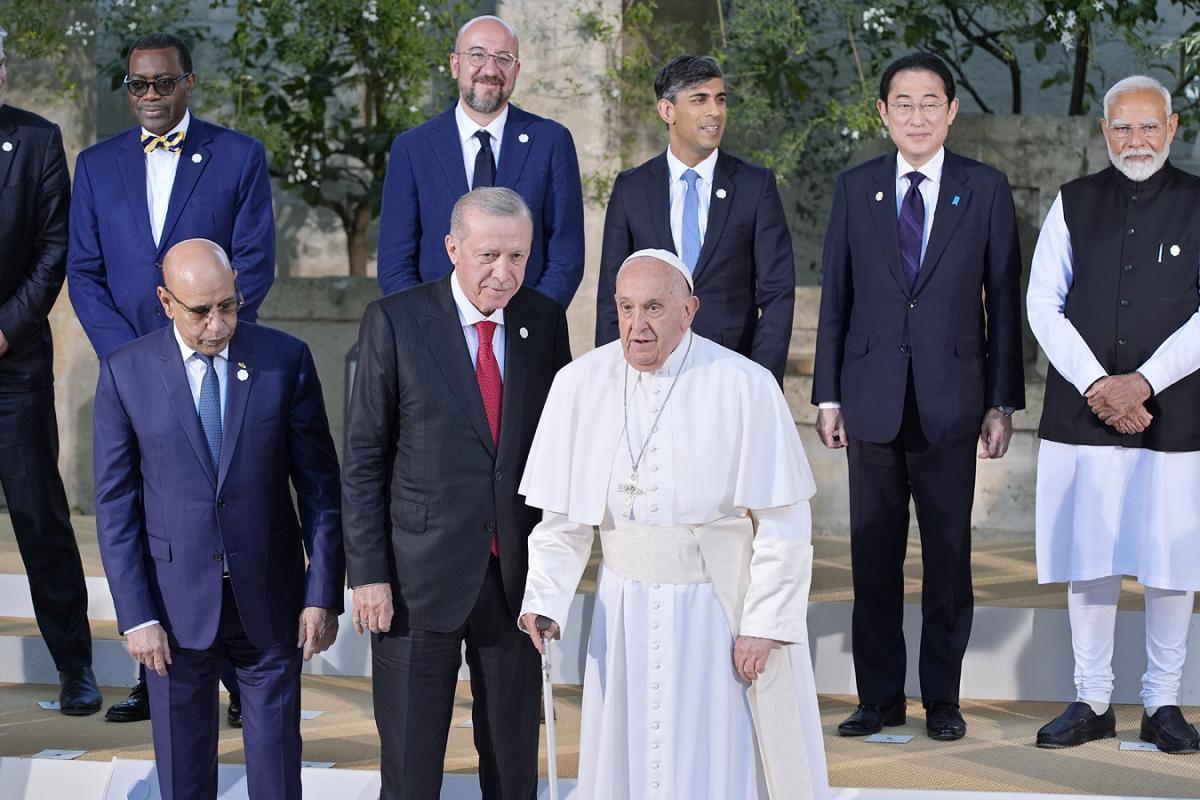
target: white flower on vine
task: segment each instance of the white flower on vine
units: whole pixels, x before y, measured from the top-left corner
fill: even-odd
[[[446,69],[445,65],[439,63],[438,68],[438,72],[441,73],[445,73]]]
[[[129,31],[134,31],[137,27],[137,23],[134,21],[132,21],[128,23],[127,28]]]
[[[860,133],[857,129],[850,132],[850,138],[856,142],[860,137]]]
[[[418,107],[414,105],[411,105],[407,108],[409,112],[414,114],[418,113]]]
[[[373,23],[378,21],[378,11],[377,0],[368,0],[362,12],[361,16],[365,21]]]
[[[1057,26],[1057,19],[1055,15],[1047,16],[1046,23],[1047,28],[1051,30],[1055,30]]]
[[[1074,37],[1067,31],[1063,31],[1060,38],[1060,41],[1063,47],[1068,51],[1072,50],[1074,46]]]
[[[1097,0],[1094,4],[1094,8],[1096,12],[1103,12],[1106,8],[1105,3],[1101,0]]]

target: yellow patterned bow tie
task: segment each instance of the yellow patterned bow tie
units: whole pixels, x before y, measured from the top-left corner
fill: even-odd
[[[169,152],[178,154],[181,151],[186,132],[181,130],[173,134],[160,136],[156,136],[144,132],[141,136],[141,143],[146,154],[150,154],[155,150],[160,148]]]

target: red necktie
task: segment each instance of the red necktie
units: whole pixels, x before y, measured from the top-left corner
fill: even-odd
[[[475,324],[479,339],[479,344],[476,367],[476,375],[494,444],[498,447],[501,415],[502,391],[502,381],[499,368],[492,345],[493,336],[498,323],[487,321],[481,321]],[[497,532],[493,532],[491,547],[492,554],[498,556],[498,543]]]

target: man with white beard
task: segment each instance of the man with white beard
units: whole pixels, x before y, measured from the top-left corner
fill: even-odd
[[[789,407],[770,371],[690,331],[697,308],[690,271],[679,257],[665,250],[638,250],[617,270],[615,298],[620,337],[560,370],[550,391],[518,491],[545,516],[529,537],[529,567],[520,623],[539,651],[543,645],[533,624],[538,614],[553,620],[549,635],[558,636],[592,550],[593,526],[599,525],[603,555],[585,674],[577,800],[640,800],[652,798],[799,800],[824,797],[828,786],[807,636],[806,614],[812,555],[809,499],[816,488]]]
[[[1050,363],[1040,430],[1036,523],[1038,578],[1041,583],[1069,581],[1068,604],[1075,664],[1076,701],[1037,733],[1039,747],[1062,748],[1116,735],[1112,707],[1114,629],[1122,576],[1132,576],[1145,586],[1147,670],[1142,677],[1141,739],[1168,753],[1200,752],[1200,737],[1179,711],[1180,685],[1195,591],[1200,581],[1200,431],[1200,297],[1197,292],[1200,261],[1200,179],[1169,164],[1168,155],[1177,124],[1169,92],[1153,78],[1134,76],[1118,82],[1105,94],[1102,127],[1113,166],[1064,185],[1046,217],[1033,259],[1027,302],[1030,324]]]

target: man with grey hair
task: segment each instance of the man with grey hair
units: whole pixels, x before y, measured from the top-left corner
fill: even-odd
[[[525,284],[568,306],[582,278],[584,251],[582,185],[574,144],[568,129],[558,123],[524,111],[509,102],[521,69],[518,37],[512,27],[498,17],[487,15],[474,18],[461,27],[448,63],[459,90],[459,101],[440,115],[399,135],[393,142],[383,190],[378,253],[378,279],[384,295],[440,278],[453,269],[442,243],[454,202],[472,188],[503,186],[517,190],[530,209],[533,226],[532,242],[525,267]]]
[[[568,618],[577,585],[591,555],[597,525],[604,554],[586,659],[578,800],[685,798],[692,800],[804,800],[825,797],[828,783],[807,638],[806,614],[812,554],[809,500],[816,487],[785,398],[769,371],[691,330],[699,306],[688,265],[669,250],[649,249],[632,253],[616,270],[614,303],[620,324],[620,338],[587,354],[558,373],[539,424],[520,488],[528,503],[545,511],[529,539],[529,569],[520,622],[538,651],[545,647],[534,627],[538,614],[552,620],[548,635],[581,621]]]
[[[60,677],[60,712],[69,715],[88,715],[100,709],[101,697],[92,670],[92,649],[84,574],[58,466],[58,435],[53,393],[53,346],[48,316],[60,292],[65,278],[70,184],[59,127],[38,115],[4,103],[7,83],[6,31],[0,29],[0,253],[0,414],[0,444],[7,456],[0,460],[0,480],[27,575],[35,616]]]
[[[437,280],[389,295],[367,306],[359,337],[359,361],[348,420],[343,480],[348,578],[353,591],[354,629],[372,633],[374,708],[381,746],[382,799],[439,797],[463,642],[470,671],[474,732],[483,797],[532,800],[536,790],[540,670],[537,656],[515,626],[527,567],[526,540],[539,515],[520,500],[516,488],[553,375],[571,359],[563,306],[524,285],[534,227],[527,204],[511,189],[487,186],[464,195],[447,214],[450,230],[442,243],[455,271]]]
[[[1167,159],[1178,121],[1168,92],[1154,79],[1138,75],[1120,81],[1107,92],[1101,126],[1113,166],[1063,185],[1048,213],[1034,254],[1027,301],[1030,324],[1050,362],[1040,429],[1036,522],[1038,581],[1067,583],[1077,699],[1037,733],[1037,746],[1057,749],[1116,735],[1112,708],[1114,628],[1123,575],[1144,585],[1147,669],[1142,678],[1141,738],[1168,753],[1200,752],[1200,737],[1179,711],[1180,691],[1194,592],[1200,585],[1200,494],[1200,375],[1200,296],[1197,291],[1200,266],[1200,179],[1173,166]]]

